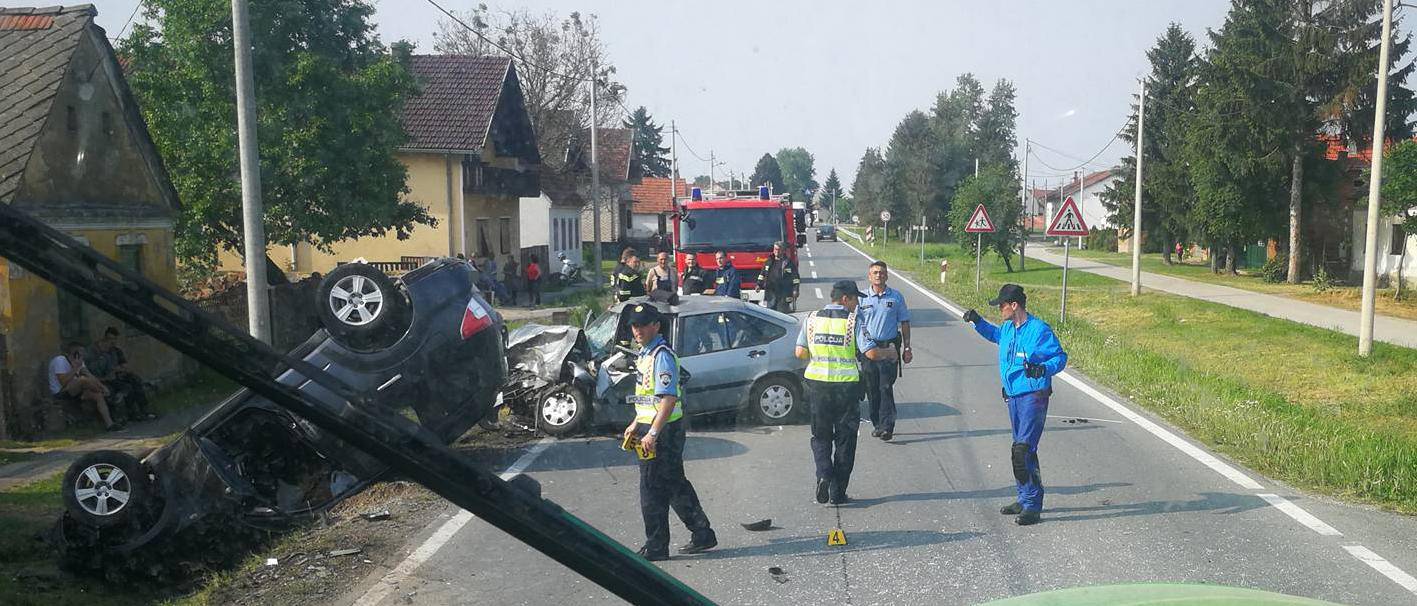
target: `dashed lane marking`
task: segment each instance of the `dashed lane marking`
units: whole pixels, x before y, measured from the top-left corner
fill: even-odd
[[[1322,535],[1329,536],[1342,536],[1342,533],[1287,499],[1274,494],[1262,493],[1256,495],[1279,510],[1305,526]]]

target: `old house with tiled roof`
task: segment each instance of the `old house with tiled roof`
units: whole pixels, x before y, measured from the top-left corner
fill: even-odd
[[[690,187],[684,179],[657,178],[642,178],[639,183],[631,186],[630,191],[632,201],[628,235],[629,239],[638,240],[650,239],[653,235],[668,236],[669,218],[673,211],[674,196],[687,197]]]
[[[0,202],[23,210],[133,269],[165,288],[175,289],[174,225],[180,203],[103,29],[93,22],[97,11],[90,5],[38,8],[0,8]],[[48,396],[44,365],[68,341],[91,342],[116,320],[35,276],[0,259],[0,438],[25,431]],[[157,380],[181,374],[183,358],[164,345],[135,331],[124,331],[122,346],[136,374]]]
[[[627,236],[631,210],[630,185],[639,177],[632,174],[633,134],[628,128],[602,128],[597,131],[598,160],[601,174],[600,210],[601,241],[605,243],[623,242]],[[583,211],[581,226],[583,241],[587,243],[594,241],[593,216],[589,203]],[[585,156],[584,161],[588,164],[589,158]]]
[[[394,235],[360,238],[336,244],[329,253],[304,244],[269,251],[276,264],[300,274],[328,271],[339,263],[361,258],[393,271],[413,268],[429,257],[464,255],[470,258],[503,257],[520,253],[519,198],[539,193],[540,157],[515,66],[509,58],[453,55],[413,55],[410,68],[419,85],[420,94],[408,100],[400,117],[408,138],[395,155],[408,168],[407,197],[425,206],[437,225],[416,227],[409,238],[401,241]],[[230,269],[240,268],[240,258],[230,254],[223,264]]]

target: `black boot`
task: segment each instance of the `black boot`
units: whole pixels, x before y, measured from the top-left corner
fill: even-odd
[[[1013,502],[1001,508],[1000,513],[1004,515],[1017,515],[1023,512],[1023,509],[1021,504],[1017,502]]]

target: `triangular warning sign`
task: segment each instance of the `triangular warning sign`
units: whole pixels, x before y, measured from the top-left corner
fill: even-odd
[[[964,231],[968,233],[991,233],[997,231],[989,217],[983,204],[979,204],[971,216],[965,227]]]
[[[848,544],[844,533],[841,529],[830,529],[828,536],[828,546],[840,546]]]
[[[1067,197],[1061,208],[1054,217],[1046,232],[1046,236],[1089,236],[1089,229],[1083,219],[1082,215],[1072,197]]]

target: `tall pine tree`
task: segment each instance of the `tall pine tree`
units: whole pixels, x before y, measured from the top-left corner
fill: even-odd
[[[754,187],[766,184],[770,185],[772,191],[779,194],[785,191],[782,172],[777,160],[769,153],[765,153],[757,162],[751,178],[751,183]]]
[[[631,169],[631,174],[643,177],[670,177],[671,168],[667,156],[670,150],[662,145],[663,141],[662,126],[655,124],[644,106],[640,106],[623,122],[624,126],[632,131],[634,146]]]
[[[1190,208],[1193,197],[1189,171],[1183,153],[1185,138],[1183,122],[1185,115],[1193,111],[1198,62],[1193,38],[1173,22],[1147,53],[1152,68],[1147,80],[1146,119],[1142,230],[1153,249],[1159,247],[1167,264],[1172,264],[1171,250],[1174,243],[1183,241],[1187,238]],[[1122,159],[1119,177],[1100,196],[1112,224],[1121,226],[1128,233],[1133,222],[1136,158],[1134,154]],[[1135,148],[1137,125],[1136,105],[1121,137]]]
[[[885,161],[878,148],[868,148],[861,158],[851,190],[855,213],[864,221],[871,224],[879,212],[888,208],[885,196]]]

